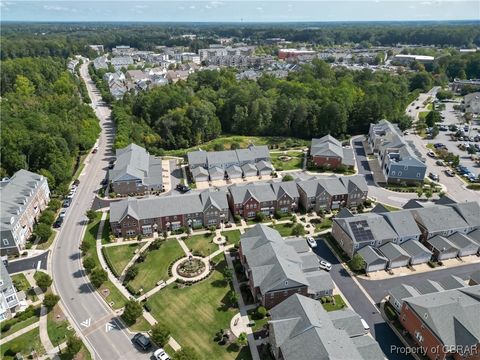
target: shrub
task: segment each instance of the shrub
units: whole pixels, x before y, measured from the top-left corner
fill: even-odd
[[[61,205],[62,205],[60,200],[56,199],[51,199],[48,205],[48,208],[53,211],[56,212],[59,208],[60,210]]]
[[[293,181],[294,179],[292,175],[288,174],[286,175],[284,175],[282,179],[282,183],[283,182]]]
[[[91,223],[97,218],[97,213],[93,210],[91,209],[86,212],[87,219],[88,217],[88,222]]]
[[[34,276],[35,280],[37,284],[42,290],[42,291],[46,291],[46,290],[52,283],[52,279],[48,274],[41,272],[36,272]]]
[[[158,346],[162,347],[168,342],[170,335],[170,331],[163,325],[159,323],[158,323],[152,327],[151,334],[151,340]]]
[[[255,216],[255,220],[258,222],[262,222],[264,221],[266,217],[264,213],[262,212],[257,212]]]
[[[45,223],[40,223],[36,225],[34,230],[34,234],[40,238],[43,242],[48,240],[52,233],[52,230],[50,226],[51,224],[49,225]]]
[[[49,293],[50,294],[46,294],[43,301],[43,304],[48,310],[49,311],[57,304],[60,299],[61,298],[57,295],[56,295]]]
[[[66,353],[72,357],[76,355],[81,349],[83,345],[82,341],[77,337],[77,336],[73,335],[68,337],[67,342]]]
[[[139,271],[137,266],[131,266],[126,272],[125,277],[125,281],[129,281],[134,279],[138,274]]]
[[[353,257],[348,263],[350,268],[354,271],[360,271],[364,269],[364,266],[365,262],[362,256],[358,253],[353,256]]]
[[[121,317],[125,322],[128,326],[133,325],[142,314],[143,311],[141,306],[140,303],[132,299],[125,304],[125,308],[123,313]]]
[[[95,268],[96,264],[94,258],[90,256],[83,258],[83,265],[87,273],[89,273]]]
[[[292,229],[292,235],[297,236],[301,236],[305,234],[305,230],[302,224],[296,224]]]
[[[108,275],[106,271],[100,268],[94,268],[90,275],[90,280],[93,286],[97,288],[100,288],[103,283],[108,279]]]
[[[256,311],[257,318],[259,319],[263,319],[267,315],[267,311],[265,307],[261,306],[259,306]]]
[[[47,225],[51,226],[55,220],[55,212],[51,210],[47,209],[43,211],[39,219],[39,223],[47,224]]]
[[[160,248],[162,244],[162,240],[161,239],[157,239],[153,241],[149,246],[149,250],[156,250]]]
[[[91,247],[91,243],[87,241],[83,240],[80,246],[80,250],[82,251],[82,255],[83,254],[87,253],[90,249]]]

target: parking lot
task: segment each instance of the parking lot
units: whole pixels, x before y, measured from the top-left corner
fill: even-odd
[[[465,150],[461,150],[457,145],[468,143],[473,144],[480,144],[478,140],[476,142],[472,141],[452,141],[450,135],[455,132],[449,130],[445,131],[440,131],[436,138],[433,140],[425,140],[426,142],[435,143],[442,143],[447,147],[448,151],[460,157],[460,164],[467,168],[478,177],[480,173],[480,166],[473,161],[470,154]],[[447,126],[456,124],[462,131],[464,126],[462,117],[460,112],[453,109],[453,106],[459,104],[459,102],[445,102],[445,110],[440,111],[444,119],[442,123]],[[468,130],[465,135],[472,138],[480,134],[478,130],[480,126],[474,122],[468,126]],[[478,151],[476,155],[480,155]],[[439,169],[439,171],[443,169]]]

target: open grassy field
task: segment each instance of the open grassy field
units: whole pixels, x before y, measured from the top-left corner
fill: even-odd
[[[238,350],[235,346],[226,347],[218,345],[213,339],[219,330],[229,328],[230,321],[238,309],[229,309],[224,305],[223,300],[231,289],[230,284],[225,281],[222,272],[227,263],[222,260],[208,279],[184,288],[177,288],[172,284],[158,292],[149,299],[148,303],[152,310],[152,315],[160,322],[169,328],[173,336],[181,346],[189,346],[195,349],[202,359],[251,359],[248,349],[240,357]]]
[[[214,252],[218,249],[218,245],[213,242],[214,235],[208,234],[194,235],[184,240],[185,243],[190,250],[194,253],[200,254],[200,256],[205,257]]]
[[[228,230],[230,231],[225,231],[221,233],[225,237],[228,244],[238,244],[240,241],[241,234],[239,230]]]
[[[40,339],[39,330],[40,329],[36,328],[6,343],[1,346],[0,354],[1,354],[0,358],[4,360],[14,360],[16,353],[21,353],[25,358],[35,350],[38,356],[45,354],[45,351],[42,345]]]
[[[118,276],[122,273],[128,263],[132,258],[135,254],[135,251],[141,247],[141,244],[136,243],[132,244],[122,245],[116,246],[104,247],[103,250],[104,255],[108,260],[109,265],[111,265],[113,273]]]
[[[129,282],[130,286],[137,292],[141,287],[144,292],[151,290],[159,280],[168,280],[168,267],[173,261],[184,254],[184,253],[180,245],[176,239],[170,239],[165,241],[164,241],[159,249],[151,251],[147,251],[147,255],[145,261],[138,264],[138,275],[133,280]]]
[[[274,166],[276,171],[293,170],[298,169],[302,169],[303,163],[304,153],[296,151],[290,151],[282,153],[275,152],[271,152],[270,154],[272,161],[273,166]],[[286,160],[281,159],[286,156],[290,159]]]
[[[225,150],[229,150],[233,144],[238,144],[242,148],[246,148],[249,144],[260,145],[267,145],[271,148],[282,150],[297,148],[303,148],[309,146],[310,141],[301,139],[281,137],[243,136],[221,136],[221,137],[194,147],[185,149],[165,151],[165,155],[178,156],[185,156],[187,152],[198,150],[198,148],[207,151],[212,151],[222,145]]]

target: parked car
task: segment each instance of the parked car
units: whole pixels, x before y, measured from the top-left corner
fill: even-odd
[[[154,353],[154,356],[156,360],[170,360],[170,358],[167,353],[166,353],[164,349],[160,348],[161,349],[157,349]]]
[[[80,183],[80,180],[76,179],[75,181],[74,179],[73,185],[77,186],[78,187]]]
[[[307,236],[306,239],[307,242],[310,247],[313,248],[317,247],[317,244],[314,238],[310,236]]]
[[[144,351],[148,351],[152,346],[152,344],[149,338],[141,333],[136,333],[132,339],[132,342],[142,350]]]
[[[331,270],[332,266],[330,263],[323,260],[321,260],[320,263],[320,268],[324,270],[329,271]]]
[[[68,198],[64,200],[63,205],[64,208],[69,207],[71,203],[71,199]]]
[[[445,169],[445,174],[450,177],[454,177],[455,176],[453,172],[454,171],[452,171],[448,169],[446,171]]]
[[[370,328],[367,322],[362,318],[359,320],[361,320],[362,326],[363,326],[365,331],[367,332],[370,331]]]
[[[104,178],[104,180],[103,178],[100,184],[103,186],[107,185],[108,183],[108,179]]]
[[[64,217],[65,219],[66,213],[66,209],[62,209],[60,212],[59,217],[63,219]]]
[[[181,192],[181,193],[185,193],[190,191],[191,190],[188,186],[181,184],[177,184],[176,189],[177,190]]]
[[[431,180],[435,181],[439,181],[439,176],[437,174],[430,172],[429,175],[428,175]]]
[[[428,153],[427,151],[427,155],[433,158],[437,157],[436,156],[434,152],[433,151],[429,151]]]
[[[58,217],[56,221],[54,222],[53,227],[56,228],[60,228],[63,222],[63,218],[62,217]]]
[[[445,166],[444,162],[440,160],[437,160],[436,163],[436,165],[441,166]]]

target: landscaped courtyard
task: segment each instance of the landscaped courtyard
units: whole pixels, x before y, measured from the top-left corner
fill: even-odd
[[[300,151],[290,151],[286,152],[281,152],[279,153],[275,152],[270,153],[271,157],[272,163],[276,171],[293,170],[298,169],[302,169],[303,163],[304,153]]]
[[[206,234],[194,235],[187,238],[183,240],[187,246],[192,252],[195,255],[205,257],[218,250],[218,246],[213,241],[214,235],[209,233]]]
[[[146,257],[144,261],[137,264],[139,275],[129,282],[129,284],[134,291],[138,291],[143,288],[143,292],[147,292],[156,286],[156,283],[162,280],[167,280],[169,276],[168,271],[169,266],[177,259],[185,255],[180,245],[176,239],[170,239],[168,240],[162,241],[160,248],[156,250],[148,250],[146,253]]]
[[[106,259],[111,267],[113,272],[116,276],[120,275],[128,263],[136,253],[134,252],[142,246],[137,243],[132,244],[123,245],[104,247],[103,249],[104,255]]]
[[[218,263],[210,277],[200,282],[180,289],[174,284],[168,286],[151,297],[148,302],[152,314],[157,320],[170,329],[173,337],[182,346],[188,346],[194,348],[203,359],[251,359],[248,347],[239,352],[236,346],[218,345],[214,340],[215,334],[221,329],[228,329],[232,318],[239,310],[226,307],[224,303],[231,288],[230,284],[225,280],[222,272],[226,265],[223,255],[214,258]]]
[[[228,230],[230,231],[225,231],[221,233],[226,239],[228,245],[233,244],[237,244],[240,242],[241,234],[239,230]]]

